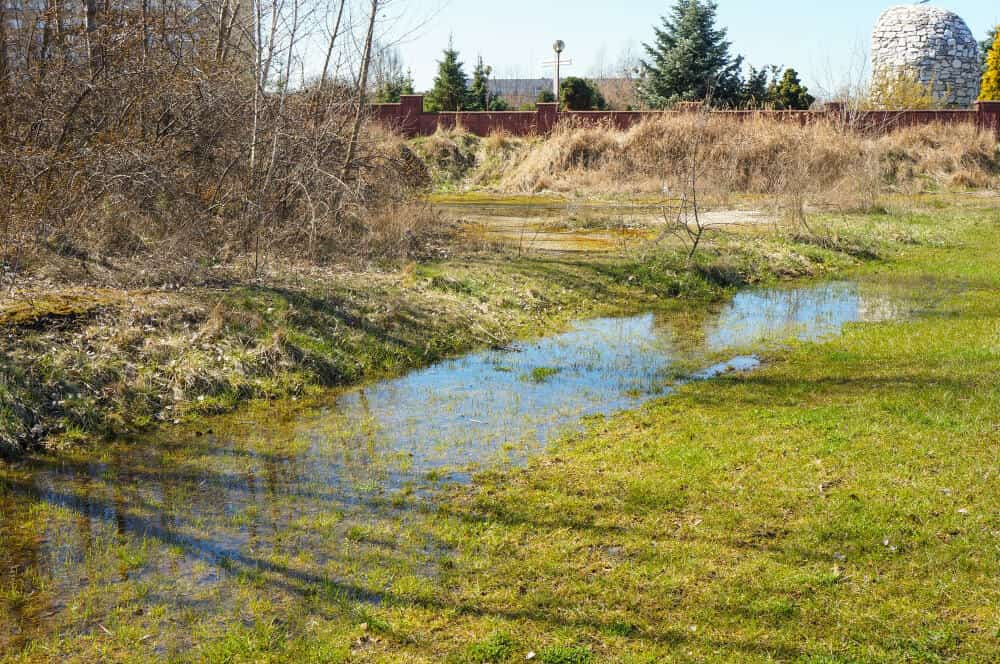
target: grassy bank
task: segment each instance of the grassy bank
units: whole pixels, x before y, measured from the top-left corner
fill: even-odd
[[[295,659],[322,651],[334,658],[403,661],[515,662],[534,652],[541,662],[764,661],[830,662],[992,661],[1000,657],[1000,592],[993,580],[1000,560],[997,467],[1000,354],[998,290],[1000,286],[1000,220],[993,210],[964,226],[962,247],[909,249],[886,266],[864,270],[861,277],[896,286],[914,297],[911,321],[851,326],[842,338],[772,354],[763,371],[686,387],[678,394],[636,412],[593,422],[586,435],[567,439],[525,470],[482,475],[473,490],[457,489],[440,499],[440,512],[365,525],[364,540],[372,543],[419,533],[443,544],[433,580],[396,570],[379,608],[323,621],[307,632],[301,623],[274,627],[262,613],[257,620],[279,644],[262,648],[259,633],[234,630],[207,652],[216,657]]]
[[[797,661],[806,662],[991,661],[1000,656],[1000,596],[993,581],[998,560],[997,473],[1000,288],[1000,218],[991,203],[969,199],[942,210],[862,218],[864,233],[840,219],[836,246],[875,248],[880,261],[861,261],[850,254],[776,238],[751,245],[770,249],[750,264],[771,266],[756,276],[783,274],[784,256],[810,256],[813,269],[852,273],[906,293],[912,316],[900,322],[851,325],[839,339],[774,351],[761,371],[691,385],[640,410],[590,422],[585,434],[566,438],[524,469],[500,469],[479,475],[473,486],[444,489],[434,500],[401,494],[359,517],[331,498],[320,512],[300,511],[326,489],[321,480],[288,494],[279,480],[311,442],[279,427],[264,427],[246,447],[221,453],[199,437],[146,454],[128,446],[109,453],[127,458],[129,472],[163,481],[162,473],[175,474],[182,484],[165,495],[78,492],[19,504],[0,500],[0,538],[39,557],[47,533],[92,529],[76,509],[123,510],[124,529],[94,539],[80,564],[52,562],[53,576],[22,574],[0,590],[0,623],[29,626],[24,633],[6,634],[9,660],[139,661],[156,657],[190,661],[410,661],[515,662],[528,656],[546,663],[616,661]],[[620,306],[623,298],[667,298],[683,282],[692,296],[719,292],[694,271],[667,278],[669,263],[647,257],[630,264],[623,257],[554,265],[542,260],[449,263],[412,270],[430,296],[509,313],[503,327],[557,325],[563,310]],[[29,495],[32,473],[95,467],[90,483],[102,484],[101,455],[71,452],[0,472],[0,499]],[[242,510],[181,520],[193,491],[220,490],[220,501],[242,505],[231,479],[248,475],[277,486]],[[286,530],[226,548],[263,514],[291,514]],[[732,237],[702,260],[735,262],[746,239]],[[498,298],[510,288],[533,298],[501,308],[467,292]],[[78,583],[81,587],[53,610],[43,599]],[[173,535],[162,523],[176,520],[190,527]]]
[[[736,230],[716,234],[692,263],[669,241],[629,251],[571,258],[559,255],[464,252],[456,259],[362,272],[277,267],[264,283],[234,283],[211,289],[138,290],[29,288],[0,309],[0,447],[8,456],[41,443],[56,449],[97,436],[119,435],[226,411],[247,400],[302,396],[317,388],[341,385],[397,372],[476,347],[503,344],[512,338],[554,330],[574,318],[671,304],[675,299],[716,299],[729,288],[776,279],[830,274],[864,261],[890,255],[909,243],[939,243],[947,237],[932,209],[913,210],[908,207],[892,214],[827,219],[821,235],[804,234],[801,228]]]
[[[684,388],[681,393],[643,410],[593,424],[587,436],[567,440],[524,472],[483,477],[475,492],[456,492],[434,525],[458,551],[440,592],[428,597],[455,611],[411,605],[385,610],[383,619],[420,643],[395,642],[383,652],[456,652],[468,661],[519,661],[528,650],[553,653],[548,661],[784,661],[815,662],[994,661],[1000,657],[1000,594],[993,580],[1000,559],[996,449],[1000,438],[1000,326],[1000,259],[995,249],[1000,233],[995,211],[968,230],[963,248],[914,250],[863,277],[898,286],[916,298],[912,321],[852,326],[842,338],[820,345],[807,345],[770,356],[765,371]],[[441,630],[429,639],[417,624],[433,624]]]

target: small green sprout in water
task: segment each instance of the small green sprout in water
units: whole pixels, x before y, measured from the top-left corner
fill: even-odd
[[[532,382],[538,384],[545,383],[551,378],[560,373],[560,369],[552,367],[538,367],[532,370],[528,378]]]
[[[355,619],[359,622],[363,630],[368,630],[379,633],[391,633],[392,629],[390,623],[377,615],[367,608],[362,606],[356,606],[353,611]]]
[[[127,542],[120,544],[115,552],[120,564],[120,568],[124,572],[136,570],[146,566],[148,562],[148,542],[144,540],[139,544],[134,544]]]
[[[0,588],[0,601],[8,604],[10,609],[17,611],[27,604],[29,595],[19,588],[14,586],[7,588]]]

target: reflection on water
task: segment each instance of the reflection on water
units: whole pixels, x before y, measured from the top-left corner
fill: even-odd
[[[857,321],[877,322],[894,318],[898,315],[896,304],[885,298],[863,297],[857,284],[846,282],[834,282],[817,288],[749,291],[739,293],[709,326],[707,345],[711,350],[745,347],[777,338],[795,338],[802,341],[811,341],[837,334],[846,323]]]
[[[0,591],[18,594],[0,628],[0,649],[23,643],[25,633],[74,620],[67,610],[76,595],[94,587],[108,588],[130,579],[157,588],[157,579],[171,579],[163,601],[172,606],[195,601],[194,612],[218,612],[238,601],[233,578],[254,578],[272,593],[303,594],[334,583],[337,592],[356,601],[379,601],[385,597],[388,571],[400,565],[432,572],[446,545],[406,526],[408,509],[429,507],[420,494],[441,481],[465,481],[473,468],[520,462],[557,435],[578,426],[582,417],[631,408],[685,380],[698,380],[757,367],[754,349],[792,338],[813,340],[837,333],[846,322],[890,318],[894,312],[884,299],[865,296],[856,284],[837,283],[811,288],[740,293],[724,308],[695,319],[653,314],[583,321],[564,333],[502,350],[484,351],[340,394],[328,407],[288,417],[238,416],[214,421],[212,433],[175,440],[165,433],[140,442],[112,444],[97,451],[38,459],[29,467],[11,472],[0,485]],[[677,366],[697,366],[701,367],[678,374]]]

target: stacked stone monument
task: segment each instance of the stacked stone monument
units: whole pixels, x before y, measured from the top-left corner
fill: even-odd
[[[894,77],[900,73],[912,74],[923,84],[932,85],[934,96],[956,107],[969,107],[978,96],[981,74],[979,46],[967,24],[957,15],[949,11],[924,4],[894,6],[883,13],[876,24],[872,44],[872,63],[874,76]]]

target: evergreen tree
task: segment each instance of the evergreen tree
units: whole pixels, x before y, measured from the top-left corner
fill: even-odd
[[[489,77],[493,70],[484,64],[482,57],[479,57],[475,68],[473,74],[472,82],[469,91],[468,110],[479,111],[490,110],[490,100]]]
[[[726,30],[716,26],[717,3],[711,0],[677,0],[668,17],[662,17],[662,28],[654,28],[656,42],[644,45],[649,60],[642,60],[643,78],[640,93],[645,103],[654,108],[660,108],[676,102],[712,100],[715,105],[732,105],[738,102],[741,84],[740,73],[743,58],[730,56],[730,43],[726,38]]]
[[[398,103],[402,95],[410,95],[414,94],[414,89],[412,73],[408,71],[405,75],[391,78],[382,82],[377,89],[375,95],[375,99],[376,103]]]
[[[432,89],[427,98],[428,110],[432,112],[447,111],[459,111],[465,108],[469,94],[467,84],[468,80],[463,68],[463,63],[459,61],[459,53],[453,48],[453,43],[449,40],[449,46],[443,51],[444,59],[439,62],[439,69]]]
[[[1000,101],[1000,30],[997,30],[992,46],[988,51],[987,58],[986,69],[982,80],[982,84],[979,101]]]
[[[998,34],[1000,34],[1000,26],[996,26],[991,30],[986,39],[980,42],[980,49],[982,61],[982,72],[985,74],[987,70],[987,63],[988,55],[993,46]]]
[[[766,99],[768,106],[778,110],[808,110],[812,105],[815,99],[801,83],[798,73],[793,68],[787,68],[780,80],[773,80],[768,89]]]
[[[760,69],[750,67],[747,77],[742,81],[736,102],[737,107],[745,109],[757,109],[762,107],[766,104],[769,87],[773,84],[776,77],[777,67],[770,66]]]
[[[560,82],[560,101],[567,110],[603,110],[606,106],[606,102],[602,94],[592,82],[578,77],[568,77]]]
[[[552,103],[556,101],[555,94],[550,90],[546,89],[539,92],[536,98],[536,103]]]

